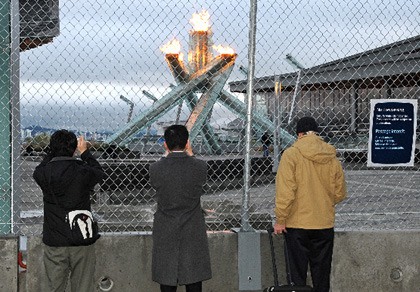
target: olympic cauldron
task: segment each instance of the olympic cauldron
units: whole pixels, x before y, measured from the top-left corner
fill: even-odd
[[[213,56],[211,48],[211,32],[208,13],[204,11],[193,15],[191,21],[193,28],[189,33],[188,67],[184,62],[179,41],[175,39],[162,46],[161,50],[165,53],[165,59],[177,84],[173,87],[171,91],[160,98],[155,100],[154,104],[109,138],[106,142],[116,147],[143,129],[148,127],[173,108],[185,102],[191,112],[185,124],[190,133],[190,140],[194,141],[200,134],[211,155],[203,158],[208,164],[208,194],[217,194],[226,189],[242,188],[244,158],[237,156],[231,156],[224,153],[209,122],[214,104],[219,102],[236,115],[245,119],[247,114],[246,104],[222,88],[231,74],[237,56],[233,49],[225,46],[212,46],[220,54]],[[113,221],[112,215],[118,214],[118,204],[131,205],[142,219],[141,228],[146,230],[150,229],[154,205],[153,197],[154,193],[149,184],[148,169],[150,164],[160,158],[155,156],[140,155],[139,159],[107,159],[103,161],[104,168],[108,175],[108,179],[100,186],[101,198],[106,201],[103,221]],[[251,177],[257,177],[261,183],[273,182],[272,159],[260,156],[251,158]],[[234,202],[229,197],[218,203],[210,200],[204,203],[212,209],[217,210],[215,203],[225,205],[221,209],[226,211],[229,216],[237,212],[238,221],[230,218],[229,222],[235,222],[239,225],[240,209],[240,202]],[[274,132],[274,125],[270,120],[254,112],[253,117],[253,128],[260,132]],[[212,220],[216,226],[223,226],[224,214],[216,213],[207,218],[207,223]],[[292,141],[293,137],[281,128],[282,143],[288,144]],[[271,217],[264,212],[267,223],[271,224]]]
[[[218,102],[239,117],[246,119],[247,111],[245,103],[241,101],[223,88],[233,68],[237,56],[232,48],[220,45],[211,47],[220,53],[214,57],[210,46],[212,33],[209,21],[210,16],[206,10],[193,15],[191,21],[193,28],[189,33],[188,69],[183,60],[180,42],[174,39],[161,47],[168,65],[177,84],[170,92],[158,99],[154,98],[155,102],[141,114],[128,123],[108,139],[106,143],[110,145],[119,145],[141,130],[150,126],[174,107],[185,102],[191,112],[187,120],[186,125],[190,133],[190,141],[194,141],[200,133],[211,154],[223,154],[213,130],[207,122],[211,117],[214,104]],[[268,132],[273,133],[275,129],[273,123],[267,118],[253,112],[253,128],[259,133]],[[288,145],[294,139],[286,130],[279,129],[283,144]]]

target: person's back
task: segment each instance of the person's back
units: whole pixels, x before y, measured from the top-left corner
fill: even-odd
[[[59,130],[51,136],[48,154],[36,168],[33,175],[34,179],[43,191],[44,209],[43,239],[44,247],[44,263],[46,274],[46,286],[42,291],[64,291],[70,271],[70,278],[72,290],[79,291],[93,291],[94,287],[93,277],[95,269],[95,256],[94,243],[100,236],[93,233],[92,225],[85,220],[89,236],[85,244],[75,243],[69,223],[69,212],[85,210],[90,213],[91,209],[90,196],[96,183],[100,182],[103,178],[104,174],[100,165],[89,151],[86,142],[81,136],[78,140],[74,134],[65,130]],[[77,149],[81,154],[81,160],[73,157]],[[75,261],[79,265],[72,265]]]
[[[325,228],[330,228],[334,226],[334,205],[343,199],[345,194],[345,184],[343,184],[343,178],[344,174],[340,163],[336,156],[336,151],[334,147],[326,143],[319,137],[315,134],[307,134],[298,139],[294,144],[283,153],[281,162],[276,180],[278,192],[282,192],[285,188],[281,187],[291,182],[287,181],[290,176],[294,176],[295,192],[289,200],[294,200],[299,203],[292,204],[288,217],[287,223],[287,227],[316,229]],[[290,194],[280,194],[279,197],[283,198],[279,203],[285,202],[284,197]],[[295,168],[284,167],[286,164],[293,164]],[[277,217],[282,217],[282,214],[277,214]]]
[[[206,163],[192,156],[191,147],[188,140],[188,131],[184,126],[174,125],[165,130],[165,140],[166,156],[150,166],[149,171],[151,185],[156,191],[157,209],[154,215],[153,230],[152,275],[152,280],[160,284],[161,292],[176,291],[178,285],[186,285],[186,292],[202,291],[202,281],[206,280],[211,278],[211,268],[205,221],[200,199],[204,192],[203,188],[206,181],[207,171]]]
[[[160,211],[174,213],[174,215],[184,212],[192,208],[196,208],[200,201],[201,196],[203,193],[203,186],[206,182],[207,166],[205,162],[181,153],[174,153],[152,165],[150,170],[151,174],[152,182],[156,190],[158,206]]]
[[[314,292],[328,292],[330,288],[330,277],[334,238],[335,205],[346,197],[346,185],[343,171],[340,163],[336,156],[336,151],[334,147],[326,143],[317,135],[318,125],[312,117],[303,117],[297,122],[296,131],[298,137],[297,141],[283,153],[276,176],[276,190],[275,207],[276,221],[274,225],[274,234],[284,233],[286,241],[288,255],[290,259],[288,268],[292,281],[297,285],[306,285],[308,262],[310,266]]]

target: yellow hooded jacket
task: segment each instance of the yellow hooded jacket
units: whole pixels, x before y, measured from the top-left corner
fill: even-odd
[[[275,205],[276,223],[284,225],[289,228],[318,229],[322,229],[333,228],[335,219],[335,205],[341,201],[346,197],[347,192],[344,174],[340,161],[336,158],[336,150],[332,145],[328,144],[315,134],[310,133],[301,137],[289,148],[284,151],[279,166],[276,177],[276,194]]]

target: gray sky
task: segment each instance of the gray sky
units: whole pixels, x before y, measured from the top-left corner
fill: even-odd
[[[34,115],[42,115],[44,109],[48,114],[49,120],[67,123],[62,111],[55,109],[61,107],[82,108],[91,113],[82,127],[105,128],[118,128],[126,121],[128,106],[118,98],[121,94],[136,102],[135,115],[152,103],[140,93],[143,89],[151,91],[158,97],[165,93],[169,84],[174,82],[159,47],[174,38],[180,40],[185,57],[188,49],[188,33],[192,27],[189,21],[193,13],[206,9],[210,12],[214,44],[231,45],[238,55],[235,67],[229,81],[244,79],[238,68],[247,63],[249,1],[171,1],[167,0],[155,1],[90,0],[78,1],[60,1],[60,17],[61,33],[52,43],[21,54],[21,91],[22,115],[29,115],[29,119],[22,119],[22,123],[48,119]],[[289,72],[294,70],[283,58],[289,52],[306,67],[317,65],[420,34],[420,1],[393,0],[329,1],[310,0],[300,1],[267,1],[258,1],[256,72],[257,77]],[[221,116],[230,115],[220,111]],[[42,107],[35,111],[34,107]]]

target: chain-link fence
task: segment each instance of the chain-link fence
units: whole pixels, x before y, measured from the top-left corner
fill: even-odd
[[[186,124],[190,131],[195,155],[208,162],[208,181],[202,203],[209,230],[225,230],[241,227],[244,198],[249,199],[249,222],[254,229],[264,229],[272,223],[275,191],[274,180],[281,152],[294,141],[296,119],[310,114],[319,121],[322,137],[336,147],[345,171],[349,195],[337,208],[337,228],[346,230],[363,229],[420,229],[419,127],[416,136],[416,158],[414,166],[382,167],[367,167],[371,99],[418,99],[420,95],[420,5],[418,1],[373,0],[359,1],[258,1],[254,84],[252,98],[252,130],[248,140],[245,132],[247,120],[247,84],[250,4],[245,1],[103,1],[13,0],[0,6],[2,51],[1,92],[1,180],[0,221],[3,233],[11,232],[24,235],[41,233],[43,218],[42,194],[32,178],[33,169],[40,161],[53,131],[64,128],[85,136],[108,175],[105,182],[95,188],[93,208],[102,232],[133,232],[150,230],[156,205],[148,177],[148,166],[163,155],[162,132],[170,124]],[[249,156],[250,175],[244,177],[245,153]],[[249,154],[245,152],[245,143],[251,143]],[[244,193],[246,183],[251,187]]]

